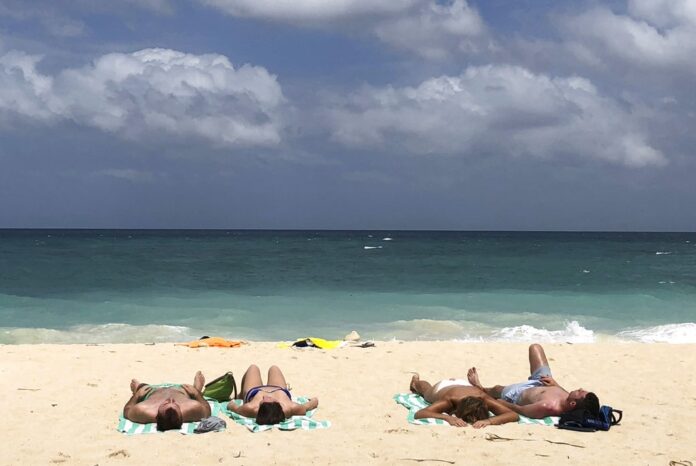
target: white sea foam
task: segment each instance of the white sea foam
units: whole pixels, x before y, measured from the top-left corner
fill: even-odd
[[[500,341],[550,342],[591,343],[595,341],[595,335],[593,331],[585,328],[576,321],[566,322],[565,328],[558,330],[551,330],[525,325],[504,328],[493,332],[492,339]]]
[[[647,343],[666,343],[681,344],[696,343],[696,323],[681,323],[679,324],[673,324],[661,325],[647,328],[626,330],[618,333],[617,335],[619,338]]]
[[[654,254],[657,255],[669,255],[673,253],[670,251],[658,251]]]
[[[364,246],[363,248],[366,250],[377,249],[382,249],[382,246]]]
[[[381,239],[384,241],[390,241],[394,240],[390,237],[386,237]]]
[[[134,343],[157,342],[170,342],[196,339],[201,335],[193,336],[189,327],[164,325],[133,325],[118,323],[110,323],[99,325],[80,325],[64,329],[34,328],[0,328],[0,343],[7,344],[68,343]]]

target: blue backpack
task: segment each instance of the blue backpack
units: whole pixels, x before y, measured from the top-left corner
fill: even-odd
[[[609,406],[603,405],[596,414],[583,409],[574,410],[563,414],[560,418],[557,427],[561,429],[589,432],[594,432],[598,430],[607,431],[613,426],[621,422],[623,413],[622,410],[614,409]]]

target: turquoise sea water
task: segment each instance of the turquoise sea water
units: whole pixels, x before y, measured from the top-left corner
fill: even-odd
[[[308,335],[337,339],[354,329],[366,338],[556,341],[590,342],[608,338],[645,341],[696,342],[696,233],[547,233],[519,232],[289,231],[238,231],[0,230],[0,343],[178,341],[209,335],[265,340],[292,339]]]

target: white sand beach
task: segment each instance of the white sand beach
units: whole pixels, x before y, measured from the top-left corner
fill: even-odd
[[[544,344],[556,380],[567,389],[581,387],[596,391],[602,403],[624,410],[624,422],[607,432],[579,433],[544,426],[511,424],[481,429],[409,425],[406,419],[407,410],[391,400],[394,393],[407,392],[411,371],[418,371],[424,379],[434,381],[448,377],[465,377],[467,369],[475,364],[485,385],[516,382],[528,377],[527,344],[517,343],[377,342],[375,348],[305,349],[279,349],[275,343],[255,343],[236,349],[203,348],[191,349],[171,344],[37,345],[0,345],[0,397],[3,414],[0,420],[4,434],[0,456],[1,465],[231,464],[517,464],[668,465],[672,461],[696,461],[696,345],[641,344],[637,343]],[[116,431],[118,416],[129,396],[130,378],[151,382],[191,382],[195,371],[201,369],[209,381],[231,369],[239,380],[249,363],[257,363],[264,372],[272,363],[281,366],[295,394],[317,396],[320,404],[314,418],[333,422],[326,430],[252,433],[228,419],[225,432],[186,436],[176,433],[127,436]],[[509,440],[489,441],[490,433]]]

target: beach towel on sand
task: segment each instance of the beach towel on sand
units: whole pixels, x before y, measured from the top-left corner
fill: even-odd
[[[142,424],[133,422],[124,418],[121,412],[119,419],[117,430],[128,435],[159,433],[155,423]],[[182,424],[182,427],[177,431],[182,434],[192,434],[200,422],[188,422]],[[211,407],[211,416],[219,416],[222,411],[221,404],[213,400],[209,399],[207,400]]]
[[[319,421],[312,419],[315,409],[309,411],[303,416],[294,416],[278,424],[272,425],[260,425],[255,422],[255,419],[242,416],[227,409],[226,405],[222,405],[223,411],[229,417],[236,423],[244,426],[253,432],[259,432],[269,430],[275,427],[281,430],[294,430],[298,429],[309,430],[313,430],[327,428],[331,425],[330,421]],[[297,403],[302,404],[307,402],[309,398],[300,396],[295,399]],[[244,402],[240,399],[235,399],[234,401],[239,407]]]
[[[293,347],[304,348],[308,348],[333,349],[341,347],[345,342],[341,340],[328,340],[320,338],[314,337],[306,337],[304,338],[300,338],[293,342],[281,342],[276,345],[280,348],[289,348]]]
[[[184,343],[177,343],[174,345],[183,346],[187,346],[190,348],[213,347],[233,348],[240,347],[247,343],[243,341],[229,340],[219,337],[203,337],[205,338]]]
[[[405,393],[403,394],[397,394],[392,398],[398,403],[408,409],[407,419],[409,423],[417,425],[450,425],[445,421],[440,419],[428,418],[416,419],[414,414],[418,411],[430,405],[422,396],[412,393]],[[553,426],[558,422],[558,417],[547,417],[543,419],[533,419],[520,415],[518,424],[533,424]]]

